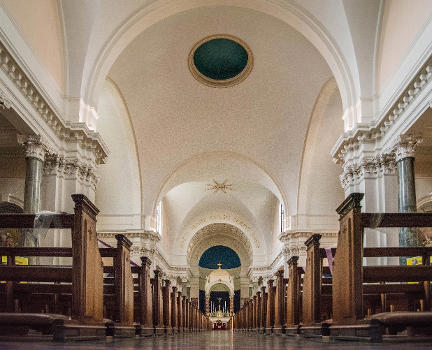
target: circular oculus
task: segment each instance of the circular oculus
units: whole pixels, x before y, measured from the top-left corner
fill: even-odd
[[[233,36],[220,34],[222,35],[213,35],[203,39],[194,45],[189,56],[189,67],[193,76],[199,81],[208,86],[215,87],[228,87],[238,84],[246,78],[252,69],[253,58],[250,50],[246,44],[241,40]]]

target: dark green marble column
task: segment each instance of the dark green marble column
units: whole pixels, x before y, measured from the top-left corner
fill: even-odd
[[[421,142],[421,139],[410,136],[403,136],[400,140],[396,148],[396,157],[398,173],[398,210],[402,213],[411,213],[417,211],[415,182],[414,159],[414,151],[417,144]],[[399,245],[402,247],[406,247],[423,246],[423,238],[419,230],[414,228],[401,227],[399,233]],[[400,263],[406,266],[406,258],[401,256]]]
[[[43,172],[43,168],[45,153],[45,147],[38,136],[30,136],[24,141],[23,145],[25,149],[26,157],[26,171],[24,197],[24,213],[36,213],[40,210],[41,194],[41,184]],[[33,247],[38,246],[38,238],[33,232],[33,230],[28,230],[24,232],[23,242],[25,246]]]

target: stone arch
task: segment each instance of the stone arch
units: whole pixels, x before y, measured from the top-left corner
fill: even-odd
[[[249,266],[251,266],[253,262],[253,251],[251,243],[244,233],[238,228],[232,225],[223,223],[213,223],[202,228],[195,233],[188,246],[187,251],[187,261],[193,275],[198,275],[199,271],[199,260],[202,254],[208,249],[213,246],[220,245],[226,246],[234,250],[239,256],[241,264],[241,275],[245,275]]]

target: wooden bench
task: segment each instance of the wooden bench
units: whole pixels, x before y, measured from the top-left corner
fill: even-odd
[[[104,266],[103,270],[106,275],[104,279],[104,309],[105,317],[112,319],[114,322],[114,335],[122,337],[131,337],[135,336],[138,326],[134,324],[134,282],[132,272],[130,257],[130,248],[132,244],[124,235],[118,234],[115,237],[117,241],[117,248],[100,248],[100,253],[103,258],[112,258],[113,261],[111,266]],[[113,277],[106,277],[109,275]]]
[[[408,266],[363,266],[363,257],[392,256],[423,256],[425,263],[429,261],[432,249],[423,247],[375,248],[363,248],[364,227],[432,227],[432,214],[406,213],[361,213],[360,203],[364,194],[353,193],[336,209],[340,216],[340,229],[336,254],[334,261],[332,291],[333,317],[329,330],[331,335],[344,335],[347,331],[350,335],[368,338],[374,341],[382,341],[382,327],[377,334],[377,322],[370,322],[365,318],[364,295],[373,291],[381,294],[396,293],[408,293],[410,288],[416,293],[422,290],[424,310],[429,310],[431,305],[430,282],[432,278],[432,266],[428,265]],[[424,317],[417,313],[413,312],[410,317],[410,322],[417,317]],[[417,286],[413,287],[405,282],[419,282]],[[375,283],[375,285],[366,286],[366,283]]]
[[[73,214],[54,214],[49,228],[71,229],[72,237],[72,248],[8,248],[3,252],[7,257],[7,265],[0,265],[0,281],[7,281],[5,288],[6,299],[5,304],[5,311],[9,312],[19,308],[14,299],[15,287],[18,291],[32,288],[28,286],[19,285],[16,283],[21,281],[32,282],[51,282],[51,287],[39,287],[41,292],[45,288],[52,288],[53,294],[58,295],[62,288],[69,288],[53,286],[57,283],[69,284],[72,290],[70,302],[71,327],[67,324],[57,327],[54,336],[57,340],[66,338],[71,334],[79,337],[83,332],[87,335],[101,336],[102,330],[105,334],[105,326],[103,320],[103,279],[102,262],[98,247],[96,233],[96,217],[98,210],[83,194],[71,195],[75,205]],[[15,266],[15,256],[72,256],[72,266]],[[31,214],[0,214],[0,228],[13,228],[30,229],[34,227],[35,215]],[[29,315],[25,316],[21,315],[15,316],[15,320],[21,320],[23,325],[27,324]],[[54,301],[54,308],[60,308],[60,300]],[[43,310],[37,310],[38,314]],[[8,315],[3,315],[6,319]]]

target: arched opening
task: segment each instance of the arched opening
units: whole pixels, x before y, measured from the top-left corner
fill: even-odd
[[[214,245],[203,252],[199,260],[200,279],[205,279],[205,283],[200,284],[199,299],[200,310],[214,318],[228,317],[234,310],[238,310],[240,306],[240,299],[235,305],[235,295],[240,293],[240,286],[237,282],[237,291],[235,287],[235,280],[241,266],[240,256],[234,250],[224,245]]]

